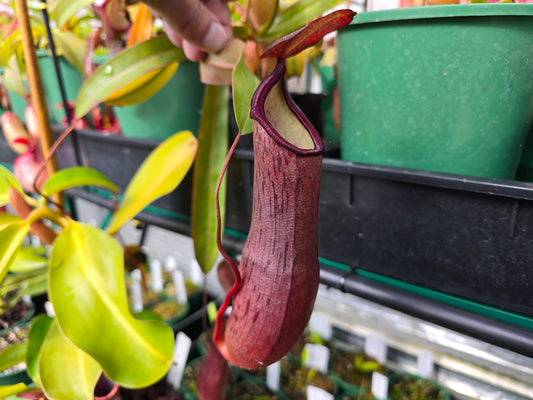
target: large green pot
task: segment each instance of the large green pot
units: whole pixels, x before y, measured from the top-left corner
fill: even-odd
[[[359,13],[350,25],[338,34],[338,71],[341,119],[341,158],[351,161],[513,180],[533,115],[533,4],[479,4],[420,7]]]
[[[49,113],[50,122],[53,124],[62,124],[66,117],[62,99],[52,57],[46,50],[38,50],[38,56],[39,66],[42,78],[43,88],[45,95]],[[63,82],[67,101],[74,103],[77,97],[83,81],[83,77],[81,72],[71,64],[64,58],[64,57],[60,56],[57,59]]]
[[[117,117],[124,136],[138,138],[147,138],[159,140],[163,140],[182,130],[190,130],[196,135],[198,131],[203,99],[204,87],[200,81],[198,64],[190,62],[181,62],[176,72],[161,90],[145,101],[136,105],[112,108]]]

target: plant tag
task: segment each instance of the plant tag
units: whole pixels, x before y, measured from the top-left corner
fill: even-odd
[[[306,391],[307,399],[310,400],[333,400],[334,396],[326,391],[322,389],[315,386],[310,385],[306,387]]]
[[[185,304],[187,301],[187,293],[184,279],[183,274],[181,270],[175,270],[172,274],[174,285],[176,292],[176,299],[179,304]]]
[[[322,373],[326,373],[328,369],[330,353],[329,355],[329,348],[323,345],[307,343],[305,344],[302,357],[304,362],[304,366],[311,369],[314,369]]]
[[[160,261],[156,259],[155,259],[150,262],[150,270],[151,282],[152,290],[157,293],[161,293],[163,289],[163,288],[162,266]]]
[[[366,354],[376,359],[377,363],[384,364],[387,357],[387,348],[386,344],[384,340],[381,336],[375,335],[369,335],[366,339],[365,344],[365,348],[364,350]]]
[[[141,283],[142,279],[142,275],[140,269],[136,269],[131,272],[131,279],[132,281],[130,287],[132,302],[132,310],[137,313],[142,311],[143,309],[142,288]]]
[[[280,360],[266,367],[266,384],[267,388],[274,392],[279,391],[280,389],[280,383],[281,365]]]
[[[196,259],[194,259],[190,262],[189,269],[189,275],[191,282],[197,286],[202,286],[203,280],[203,271],[202,271],[200,266]]]
[[[175,390],[179,390],[189,354],[191,346],[192,341],[186,334],[182,332],[177,332],[173,356],[173,362],[167,374],[167,381]]]
[[[371,392],[378,400],[386,400],[388,396],[388,391],[389,381],[388,377],[378,372],[374,371],[372,375]]]
[[[55,313],[52,302],[48,301],[46,301],[44,305],[47,316],[51,318],[55,318]]]
[[[332,339],[333,333],[332,325],[329,316],[324,314],[316,313],[312,313],[311,317],[308,325],[311,332],[318,334],[322,339],[328,341]]]
[[[165,270],[168,274],[172,274],[173,271],[177,269],[177,262],[175,257],[173,256],[168,256],[165,261]]]
[[[417,365],[418,375],[425,379],[429,379],[433,377],[434,371],[434,363],[433,352],[426,350],[422,350],[418,355],[417,361]]]

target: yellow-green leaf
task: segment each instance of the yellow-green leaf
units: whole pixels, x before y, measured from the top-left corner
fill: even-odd
[[[232,82],[234,111],[237,124],[242,135],[252,132],[253,126],[253,122],[250,117],[250,109],[252,96],[261,81],[249,70],[244,60],[244,55],[242,55],[233,72]]]
[[[25,392],[30,390],[32,389],[23,383],[18,383],[14,385],[2,386],[0,386],[0,398],[8,398],[6,397],[17,395]]]
[[[4,166],[0,165],[0,207],[9,203],[9,191],[10,187],[14,187],[20,191],[23,191],[19,182],[11,172]]]
[[[195,255],[202,270],[206,273],[212,268],[218,255],[216,240],[217,221],[215,195],[216,184],[227,154],[228,100],[229,90],[228,86],[214,86],[208,85],[205,92],[201,123],[199,130],[199,142],[198,153],[194,168],[192,208],[192,235],[194,243]],[[225,179],[219,191],[222,225],[223,227],[225,204]]]
[[[24,362],[26,358],[26,353],[28,345],[28,342],[19,342],[11,345],[0,352],[0,371],[4,370],[19,363]]]
[[[119,188],[102,173],[92,168],[79,166],[80,167],[72,167],[58,171],[51,176],[44,184],[41,191],[47,197],[67,189],[79,186],[89,186],[87,185],[100,186],[106,188],[114,192],[118,192]]]
[[[125,106],[138,104],[145,101],[151,97],[167,84],[167,83],[176,72],[179,66],[180,62],[174,62],[156,71],[153,77],[143,84],[134,90],[129,92],[119,97],[115,97],[104,99],[105,104],[113,106]]]
[[[40,383],[47,398],[51,400],[65,400],[69,399],[84,400],[94,400],[94,388],[101,373],[101,369],[96,361],[80,349],[67,339],[60,329],[56,320],[51,325],[42,345],[40,349],[40,353],[38,364]],[[106,337],[101,334],[100,340],[105,341]]]
[[[81,118],[93,108],[103,101],[116,91],[147,73],[166,66],[174,62],[185,59],[183,51],[172,44],[165,35],[160,35],[138,44],[123,51],[99,67],[87,80],[83,85],[78,94],[75,106],[75,116]]]
[[[50,9],[50,13],[53,14],[55,22],[56,22],[58,27],[62,27],[68,20],[80,10],[87,7],[92,4],[95,0],[63,0],[61,1],[56,1],[52,2]]]
[[[162,378],[170,367],[172,359],[174,340],[172,329],[162,321],[143,321],[135,319],[128,306],[124,273],[123,252],[119,243],[105,232],[85,224],[72,221],[56,239],[51,255],[51,263],[49,281],[49,294],[62,332],[77,346],[95,359],[110,379],[125,387],[138,387],[150,385]]]
[[[8,214],[0,214],[0,282],[3,280],[10,266],[14,259],[17,252],[22,245],[23,241],[29,230],[29,224],[19,217]]]
[[[83,68],[84,57],[86,56],[87,48],[87,41],[77,36],[77,35],[70,31],[55,29],[53,32],[53,36],[57,47],[60,51],[61,55],[72,65],[79,70],[83,72]]]
[[[39,371],[39,357],[41,348],[48,333],[55,319],[49,317],[45,314],[41,314],[35,317],[31,325],[28,337],[28,349],[26,359],[27,373],[38,386],[41,386]]]
[[[185,176],[191,166],[197,151],[198,141],[190,131],[183,131],[168,138],[152,151],[139,168],[126,189],[122,200],[110,224],[109,233],[114,234],[128,221],[149,204],[158,198],[170,192],[176,188]]]
[[[299,29],[313,20],[321,16],[329,10],[346,1],[344,0],[323,0],[319,1],[313,0],[299,0],[286,9],[279,13],[267,30],[260,40],[267,41],[276,40],[285,35]]]

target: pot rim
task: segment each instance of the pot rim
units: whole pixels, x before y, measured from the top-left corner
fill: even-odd
[[[373,11],[366,11],[357,14],[349,25],[338,32],[341,34],[345,31],[363,24],[413,20],[426,19],[434,19],[460,17],[515,16],[533,17],[533,3],[473,3],[471,4],[460,4],[429,6],[412,7]]]

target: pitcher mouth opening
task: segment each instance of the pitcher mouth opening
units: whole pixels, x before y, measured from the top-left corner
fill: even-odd
[[[272,72],[260,85],[253,96],[251,106],[251,118],[258,122],[273,140],[280,145],[300,155],[315,155],[323,153],[324,147],[320,135],[289,95],[284,82],[286,67],[284,60],[279,60]]]

